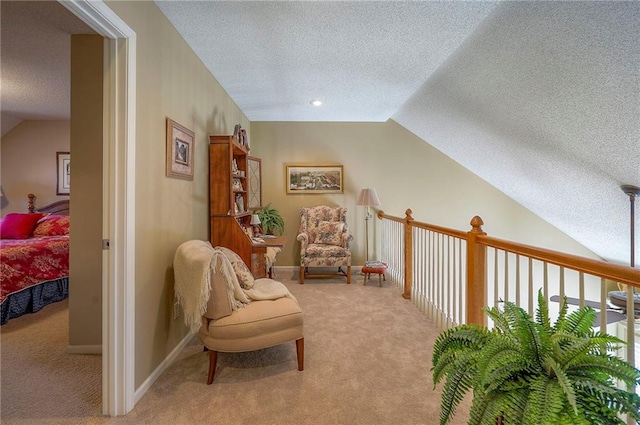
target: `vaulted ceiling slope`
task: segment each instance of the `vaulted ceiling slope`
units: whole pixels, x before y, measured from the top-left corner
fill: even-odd
[[[461,2],[194,2],[155,0],[159,7],[252,121],[384,121],[390,117],[605,259],[626,265],[629,259],[629,198],[618,188],[622,184],[640,185],[640,2]],[[325,102],[322,108],[314,109],[308,103],[317,97]]]
[[[606,259],[629,265],[630,199],[619,189],[621,184],[640,185],[640,2],[507,2],[500,4],[466,41],[392,118],[541,217]]]

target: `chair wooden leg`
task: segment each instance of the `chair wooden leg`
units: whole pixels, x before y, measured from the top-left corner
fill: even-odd
[[[348,265],[347,268],[347,284],[350,284],[351,282],[351,265]]]
[[[301,266],[300,269],[300,276],[299,278],[300,284],[304,284],[305,269],[304,266]]]
[[[304,338],[302,338],[297,340],[296,341],[297,356],[298,364],[298,370],[303,372],[304,368]]]
[[[213,350],[209,350],[210,355],[209,368],[207,384],[208,385],[212,384],[212,383],[214,379],[215,371],[217,364],[217,358],[218,352]]]

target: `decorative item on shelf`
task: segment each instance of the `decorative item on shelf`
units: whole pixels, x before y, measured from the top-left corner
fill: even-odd
[[[245,129],[241,129],[240,131],[241,145],[245,146],[247,149],[248,152],[250,150],[249,146],[248,137]]]
[[[240,194],[238,194],[235,199],[236,199],[236,204],[237,208],[236,212],[238,213],[242,213],[245,212],[244,207],[244,197]]]
[[[370,188],[366,188],[361,190],[357,201],[357,205],[362,206],[366,206],[365,224],[366,254],[366,261],[369,262],[369,252],[368,229],[369,225],[368,222],[372,215],[370,211],[370,206],[379,206],[380,202],[375,189]]]
[[[261,232],[260,226],[261,222],[258,214],[255,213],[251,215],[250,225],[254,226],[253,227],[253,230],[255,235],[259,235]]]
[[[233,140],[237,142],[238,143],[240,143],[240,136],[241,126],[240,124],[236,124],[234,127]]]
[[[258,215],[261,222],[264,233],[268,235],[274,234],[275,229],[282,235],[284,231],[284,221],[278,210],[271,208],[269,204],[258,210],[256,210],[256,214]]]
[[[234,191],[243,191],[243,188],[241,180],[237,178],[233,178],[233,180],[232,187]]]
[[[232,161],[232,174],[235,175],[239,175],[238,165],[237,164],[237,160],[234,158]]]

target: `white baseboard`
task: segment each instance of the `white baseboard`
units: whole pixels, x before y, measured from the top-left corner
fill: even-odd
[[[153,384],[161,375],[176,359],[181,352],[191,340],[197,332],[187,334],[185,337],[159,365],[147,379],[135,390],[134,397],[134,406],[140,400]]]
[[[66,354],[80,354],[101,355],[102,353],[102,345],[70,345],[65,349]]]

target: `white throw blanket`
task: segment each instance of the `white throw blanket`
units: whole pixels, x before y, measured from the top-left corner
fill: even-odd
[[[286,286],[280,282],[267,278],[255,279],[253,288],[246,290],[243,289],[244,293],[252,300],[271,300],[286,297],[290,298],[297,303],[295,297],[291,294]]]
[[[268,300],[288,297],[297,302],[286,287],[282,283],[268,279],[257,279],[251,289],[243,290],[240,285],[230,262],[221,250],[213,248],[209,242],[198,240],[193,240],[182,243],[178,248],[174,257],[175,292],[177,302],[181,304],[183,310],[185,323],[193,333],[198,330],[201,325],[201,317],[206,311],[211,289],[211,273],[223,273],[227,283],[227,296],[234,312],[254,300]],[[222,259],[219,269],[215,270],[219,255]]]

